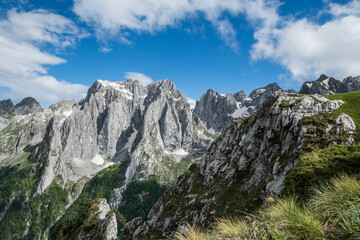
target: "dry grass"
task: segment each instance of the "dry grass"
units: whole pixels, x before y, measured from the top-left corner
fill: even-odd
[[[244,218],[234,219],[218,219],[211,230],[204,232],[188,225],[183,234],[179,232],[175,234],[175,239],[180,240],[227,240],[231,239],[236,240],[245,239],[249,240],[266,239],[360,239],[360,181],[355,177],[343,176],[334,179],[329,183],[324,184],[314,190],[314,194],[310,200],[303,204],[299,203],[296,197],[290,197],[268,201],[264,208],[258,212],[257,216],[248,216]]]
[[[223,239],[249,239],[249,238],[251,234],[251,227],[246,221],[239,219],[218,219],[216,222],[216,228],[214,229],[215,235],[222,238]]]
[[[208,240],[210,239],[209,235],[199,230],[199,229],[188,224],[184,230],[183,232],[177,232],[175,233],[173,238],[177,240]]]

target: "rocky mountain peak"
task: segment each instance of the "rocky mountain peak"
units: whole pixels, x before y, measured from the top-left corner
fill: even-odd
[[[248,99],[246,96],[246,92],[242,90],[234,94],[230,93],[226,94],[221,94],[211,89],[207,90],[202,96],[200,100],[196,102],[194,113],[206,124],[206,128],[211,129],[218,133],[220,132],[230,125],[235,119],[239,119],[250,115],[260,108],[263,103],[276,91],[291,93],[295,93],[295,90],[281,89],[277,83],[272,83],[264,87],[258,88],[251,92]]]
[[[12,101],[9,99],[5,100],[0,101],[0,115],[2,115],[7,114],[11,112],[13,107],[14,106]]]
[[[234,94],[234,98],[235,98],[237,102],[241,102],[245,101],[246,97],[246,93],[245,90],[240,90],[240,91]]]
[[[16,104],[14,110],[16,115],[23,115],[32,113],[42,109],[40,105],[35,99],[31,97],[26,97],[28,98],[24,98],[20,103]]]
[[[327,75],[323,74],[321,74],[318,79],[317,81],[323,81],[329,78]]]
[[[352,77],[350,76],[348,77],[343,80],[343,84],[345,84],[348,88],[349,91],[359,91],[360,89],[360,76]]]
[[[231,123],[233,119],[229,114],[234,113],[237,108],[237,102],[235,98],[232,94],[221,94],[211,89],[209,89],[202,95],[200,100],[196,102],[196,105],[194,109],[194,113],[206,124],[206,128],[212,129],[216,132],[220,132],[223,128]]]
[[[327,75],[322,74],[316,81],[309,81],[305,82],[300,90],[299,94],[317,94],[324,95],[341,93],[348,92],[349,90],[346,84],[343,83],[331,77],[325,76]]]
[[[249,98],[254,99],[258,98],[259,96],[268,91],[268,92],[270,95],[274,92],[280,90],[280,88],[278,84],[276,83],[272,83],[264,87],[258,88],[254,90],[250,93]],[[267,93],[266,95],[268,95]]]
[[[159,80],[155,83],[155,86],[160,86],[167,89],[172,89],[176,88],[175,85],[171,80],[166,78],[167,79]]]
[[[99,92],[101,92],[104,97],[107,98],[114,99],[112,98],[122,96],[129,99],[135,98],[134,97],[134,93],[138,98],[138,94],[145,91],[145,89],[139,81],[130,79],[126,81],[113,82],[106,80],[96,80],[94,84],[89,88],[87,96],[85,100],[86,102],[90,97],[90,96],[95,94]]]

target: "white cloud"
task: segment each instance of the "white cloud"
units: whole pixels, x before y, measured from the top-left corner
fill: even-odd
[[[189,97],[187,97],[187,100],[189,104],[191,109],[194,109],[196,104],[196,100]]]
[[[212,23],[225,43],[231,47],[237,50],[236,32],[233,26],[224,16],[225,13],[231,16],[237,16],[240,14],[244,14],[248,20],[255,24],[259,23],[268,26],[277,22],[277,18],[276,9],[278,2],[277,0],[191,0],[124,0],[120,1],[116,0],[74,0],[74,12],[84,21],[95,28],[99,39],[110,38],[118,38],[125,42],[128,41],[126,34],[128,30],[139,32],[147,32],[154,33],[157,31],[161,31],[169,27],[178,27],[182,20],[193,18],[202,15]]]
[[[360,16],[360,1],[356,0],[352,0],[354,1],[351,1],[347,4],[342,5],[340,4],[334,3],[330,3],[330,9],[329,11],[332,15],[337,16],[347,16],[351,15]]]
[[[360,72],[360,50],[359,46],[360,42],[360,0],[355,0],[345,5],[333,4],[329,3],[328,13],[331,13],[331,19],[324,23],[318,23],[305,18],[287,22],[283,21],[283,26],[280,28],[259,29],[255,35],[257,42],[253,45],[252,56],[253,60],[264,59],[272,59],[284,66],[291,72],[293,78],[299,81],[318,77],[322,73],[336,77],[341,78],[351,75],[358,75]]]
[[[73,22],[62,16],[43,10],[36,10],[28,12],[19,12],[15,10],[10,10],[7,15],[7,19],[0,20],[0,87],[5,87],[10,89],[9,96],[15,100],[19,100],[24,97],[31,96],[35,98],[44,105],[48,105],[62,99],[75,98],[82,98],[88,87],[78,84],[73,84],[63,81],[58,81],[53,77],[48,75],[46,66],[65,63],[67,61],[41,49],[43,48],[52,49],[55,51],[61,51],[68,47],[74,46],[77,40],[85,36],[83,32],[79,30]]]
[[[102,47],[101,46],[100,51],[105,53],[110,52],[114,49],[107,47]]]
[[[126,72],[124,78],[127,79],[137,80],[139,81],[145,86],[150,84],[153,83],[153,80],[149,77],[142,73],[136,72]]]

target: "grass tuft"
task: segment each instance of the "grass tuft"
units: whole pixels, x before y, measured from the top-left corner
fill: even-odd
[[[267,214],[270,220],[274,224],[270,227],[272,228],[272,232],[279,236],[283,236],[291,238],[296,236],[300,236],[305,239],[320,239],[324,237],[324,232],[321,223],[315,214],[307,209],[302,207],[297,203],[296,198],[290,197],[290,198],[277,200],[277,203],[268,209]]]
[[[209,235],[201,231],[196,227],[194,227],[188,224],[184,230],[184,232],[183,233],[179,232],[176,232],[174,235],[174,239],[179,240],[207,240],[211,239]]]
[[[175,234],[175,239],[182,240],[192,240],[215,239],[219,240],[236,239],[246,239],[250,240],[261,239],[360,239],[360,180],[356,177],[351,177],[345,175],[335,178],[331,182],[320,184],[313,192],[313,194],[307,202],[302,202],[295,196],[277,199],[272,199],[266,203],[262,209],[255,215],[249,215],[236,219],[217,219],[212,229],[207,232],[202,231],[195,227],[188,227],[183,234],[179,232]]]

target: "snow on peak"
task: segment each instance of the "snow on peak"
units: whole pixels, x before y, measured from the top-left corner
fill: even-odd
[[[114,89],[122,93],[124,97],[130,100],[134,99],[133,98],[133,93],[132,93],[126,88],[127,84],[127,82],[126,81],[120,82],[111,82],[107,80],[102,80],[98,79],[97,82],[98,82],[104,87],[107,89]]]

